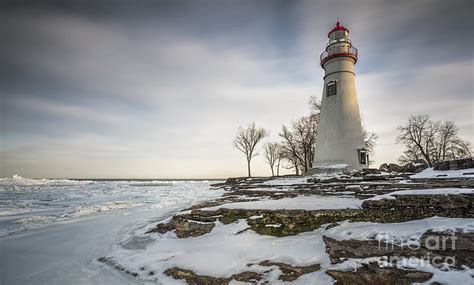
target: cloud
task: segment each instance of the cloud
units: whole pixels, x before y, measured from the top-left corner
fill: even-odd
[[[472,41],[461,36],[473,22],[464,19],[469,2],[458,1],[448,8],[443,2],[404,1],[396,4],[389,1],[350,1],[243,2],[238,4],[214,1],[173,1],[173,4],[159,2],[135,7],[119,2],[108,10],[97,5],[63,4],[15,6],[0,13],[0,31],[7,39],[0,49],[0,92],[2,115],[1,176],[10,176],[16,173],[26,176],[73,177],[220,177],[246,175],[243,157],[231,146],[236,127],[255,121],[270,130],[269,140],[277,140],[280,127],[308,112],[307,102],[310,95],[321,95],[323,71],[319,66],[318,57],[325,47],[327,33],[338,15],[351,31],[351,36],[361,55],[357,67],[357,86],[365,125],[380,136],[376,158],[378,162],[396,161],[402,147],[395,145],[396,128],[412,113],[426,113],[437,119],[454,120],[462,127],[463,135],[472,139]],[[267,175],[270,171],[260,156],[254,160],[254,174]]]

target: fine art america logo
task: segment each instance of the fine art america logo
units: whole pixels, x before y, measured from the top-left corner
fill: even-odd
[[[415,236],[409,238],[387,234],[377,235],[379,253],[382,255],[378,262],[380,266],[388,266],[396,264],[405,267],[415,267],[430,264],[439,268],[455,267],[456,263],[455,256],[450,256],[449,252],[456,250],[456,242],[457,238],[454,232],[446,232],[440,233],[428,232],[420,238]]]

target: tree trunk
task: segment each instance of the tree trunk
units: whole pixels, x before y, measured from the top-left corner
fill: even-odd
[[[279,176],[280,162],[277,164],[277,176]]]
[[[295,164],[296,177],[297,176],[299,176],[299,169],[297,164]]]
[[[248,171],[248,177],[251,177],[250,160],[247,161]]]
[[[271,167],[272,176],[274,176],[274,170],[273,166],[269,166]]]

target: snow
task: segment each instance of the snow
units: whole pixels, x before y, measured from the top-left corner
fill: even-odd
[[[435,170],[432,168],[427,168],[421,172],[413,175],[409,178],[415,179],[419,179],[440,178],[474,178],[474,168],[465,169],[457,170]]]
[[[239,234],[235,234],[247,228],[248,224],[243,219],[237,222],[227,225],[217,222],[211,233],[194,238],[179,239],[159,236],[156,242],[148,246],[145,250],[133,251],[121,248],[112,254],[107,256],[116,263],[131,271],[139,273],[139,278],[143,280],[160,280],[161,276],[148,276],[150,269],[156,273],[161,273],[168,268],[176,266],[194,271],[199,274],[220,277],[227,277],[244,271],[251,270],[262,273],[266,268],[254,265],[249,268],[246,264],[259,263],[265,260],[284,262],[296,265],[308,265],[316,263],[329,263],[329,259],[325,251],[325,244],[316,238],[314,233],[304,233],[297,236],[279,238],[268,236],[260,235],[252,231],[245,231]],[[139,271],[140,267],[145,267],[146,271]],[[276,275],[270,282],[277,281]]]
[[[401,195],[437,195],[460,194],[474,194],[474,189],[466,188],[435,188],[433,189],[408,190],[405,190],[397,191],[382,195],[378,195],[368,199],[366,200],[373,200],[392,199],[396,199],[396,197],[394,196]]]
[[[307,179],[311,177],[299,176],[301,177],[274,177],[273,179],[269,180],[263,182],[262,185],[281,186],[297,185],[304,184],[308,184]]]
[[[430,229],[436,232],[459,230],[465,232],[474,232],[474,218],[459,218],[431,217],[420,220],[415,220],[402,223],[385,223],[358,222],[352,223],[348,221],[340,223],[340,226],[328,229],[324,234],[328,237],[339,240],[351,239],[362,240],[368,240],[375,239],[389,243],[400,244],[409,244],[418,243],[423,233]]]
[[[301,277],[291,284],[310,284],[317,280],[319,284],[332,284],[334,280],[324,273],[327,269],[339,269],[342,265],[331,265],[322,237],[327,236],[337,239],[355,239],[364,240],[377,238],[390,242],[416,242],[421,237],[422,233],[430,229],[437,231],[460,229],[470,232],[474,232],[474,219],[461,219],[434,217],[405,223],[383,224],[364,222],[351,223],[347,221],[326,230],[322,227],[311,232],[302,233],[298,235],[278,238],[270,236],[259,235],[251,230],[243,231],[249,226],[245,220],[226,225],[216,221],[216,226],[210,233],[194,238],[179,239],[174,236],[163,234],[155,234],[155,241],[149,244],[146,249],[134,250],[119,248],[114,252],[105,256],[112,264],[121,266],[133,272],[137,272],[139,280],[161,280],[165,278],[162,274],[165,269],[175,266],[193,271],[198,274],[219,277],[226,277],[245,271],[263,272],[269,268],[255,265],[265,260],[288,263],[294,265],[308,265],[317,263],[321,265],[321,270]],[[270,268],[272,272],[265,274],[266,281],[272,284],[279,284],[277,269]],[[451,272],[437,272],[437,278],[448,280],[450,284],[455,284],[447,276],[451,276]],[[358,267],[360,262],[353,260],[351,266]],[[153,276],[149,275],[150,270],[157,274]],[[279,226],[274,223],[267,226]]]
[[[343,209],[350,208],[355,209],[360,208],[363,201],[355,198],[330,197],[324,196],[298,196],[293,198],[284,198],[273,200],[269,199],[254,201],[242,202],[228,203],[221,205],[200,209],[207,211],[215,211],[221,208],[232,209],[247,209],[270,210],[286,209],[293,210],[308,210],[331,209]]]
[[[334,164],[332,165],[325,165],[317,166],[318,169],[342,169],[350,167],[348,164]]]

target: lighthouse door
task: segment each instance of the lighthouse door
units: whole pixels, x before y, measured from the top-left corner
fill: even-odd
[[[359,156],[359,160],[360,164],[367,165],[368,157],[367,153],[365,149],[359,149],[358,152]]]

